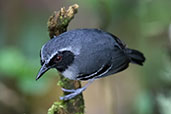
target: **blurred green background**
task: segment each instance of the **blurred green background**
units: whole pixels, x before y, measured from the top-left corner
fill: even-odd
[[[48,109],[54,101],[59,100],[59,96],[62,94],[59,86],[56,85],[58,78],[57,70],[51,70],[44,75],[39,81],[34,81],[40,67],[39,51],[42,45],[49,40],[47,29],[47,21],[52,12],[59,9],[64,6],[68,9],[68,6],[76,3],[80,6],[78,13],[69,25],[69,30],[77,28],[100,28],[106,31],[113,33],[126,43],[131,48],[141,50],[147,59],[143,67],[130,64],[130,67],[126,70],[113,76],[108,77],[95,81],[84,93],[86,109],[86,114],[171,114],[171,12],[171,0],[89,0],[5,0],[7,1],[1,0],[0,3],[0,114],[46,114]]]

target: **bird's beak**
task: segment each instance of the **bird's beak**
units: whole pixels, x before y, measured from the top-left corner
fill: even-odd
[[[38,76],[37,74],[36,80],[38,80],[44,73],[50,69],[50,68],[45,65],[46,64],[43,64],[39,71]]]

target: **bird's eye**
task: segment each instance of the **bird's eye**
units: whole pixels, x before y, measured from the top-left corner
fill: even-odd
[[[56,58],[56,62],[57,60],[58,62],[62,60],[62,56],[58,55]]]
[[[49,66],[54,65],[58,63],[62,60],[62,56],[61,55],[57,55],[55,56],[50,60],[49,65],[51,65]]]

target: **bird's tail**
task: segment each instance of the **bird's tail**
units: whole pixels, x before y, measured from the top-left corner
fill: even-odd
[[[139,51],[127,48],[126,49],[125,51],[129,58],[130,58],[131,62],[139,65],[143,65],[144,60],[145,62],[145,57],[144,57],[143,53],[139,52]]]

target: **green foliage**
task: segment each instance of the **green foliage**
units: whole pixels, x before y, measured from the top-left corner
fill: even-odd
[[[7,76],[9,77],[17,80],[18,87],[24,92],[25,92],[28,94],[40,94],[44,93],[48,89],[48,85],[45,85],[45,80],[37,81],[35,81],[36,76],[40,67],[40,63],[34,62],[34,60],[28,60],[28,58],[23,55],[19,49],[12,47],[14,48],[10,47],[12,48],[7,48],[0,50],[1,55],[0,56],[0,66],[1,78],[7,77]]]
[[[136,113],[137,114],[152,114],[153,110],[152,111],[153,106],[152,108],[153,104],[152,95],[148,94],[150,93],[146,91],[142,92],[141,91],[141,95],[140,93],[135,102],[135,106],[134,106]]]

